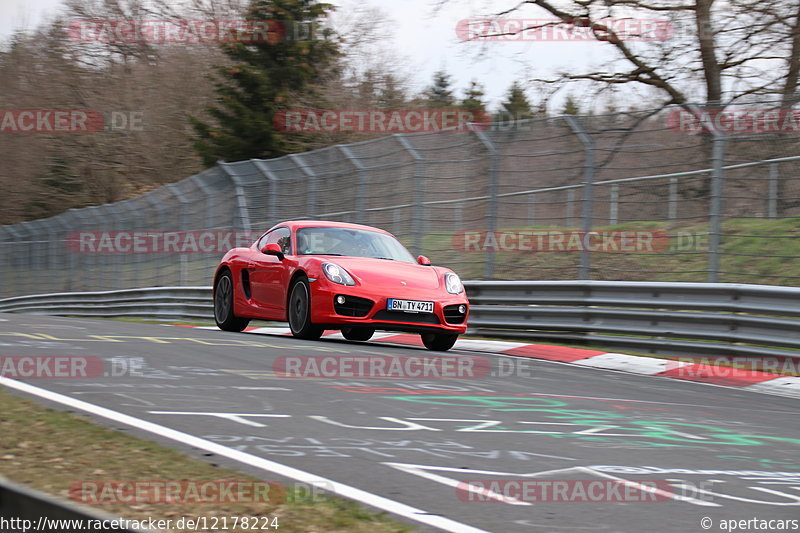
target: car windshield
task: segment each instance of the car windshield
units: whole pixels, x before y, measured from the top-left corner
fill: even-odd
[[[413,257],[403,245],[391,235],[367,230],[333,227],[310,227],[297,229],[297,255],[323,255],[365,257],[416,263]]]

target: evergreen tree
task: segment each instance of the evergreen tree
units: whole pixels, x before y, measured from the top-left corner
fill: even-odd
[[[333,9],[333,5],[312,0],[253,0],[247,9],[246,20],[267,22],[272,27],[284,28],[285,35],[256,42],[248,42],[241,38],[238,42],[223,43],[222,50],[233,64],[216,69],[220,79],[215,82],[219,105],[207,109],[215,124],[208,124],[194,117],[189,118],[197,137],[193,144],[206,165],[210,166],[220,159],[229,161],[253,158],[270,158],[285,154],[289,146],[284,134],[276,129],[272,121],[276,112],[290,108],[298,102],[301,93],[306,101],[315,97],[316,87],[335,65],[340,53],[338,44],[331,39],[331,30],[324,30],[311,38],[299,39],[297,28],[312,27]]]
[[[562,110],[562,114],[567,115],[576,115],[580,114],[580,110],[577,103],[574,99],[571,94],[567,96],[564,106]]]
[[[500,121],[505,121],[518,120],[532,118],[534,114],[530,104],[525,94],[524,90],[518,81],[514,81],[509,89],[506,100],[501,103],[502,108],[496,118]]]
[[[481,84],[474,80],[472,80],[469,87],[465,93],[465,98],[462,100],[460,105],[462,109],[472,112],[476,116],[481,115],[485,113],[485,105],[483,101],[483,97],[485,93]]]
[[[391,74],[385,74],[382,85],[379,89],[377,103],[380,108],[389,110],[398,109],[404,106],[406,99],[405,93],[396,77]]]
[[[444,70],[439,70],[434,75],[433,85],[426,90],[424,94],[427,106],[432,109],[442,109],[452,107],[454,104],[453,92],[451,86],[450,76]]]

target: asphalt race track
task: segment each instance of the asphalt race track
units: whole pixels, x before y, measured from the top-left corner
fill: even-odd
[[[475,362],[476,375],[453,378],[292,378],[272,372],[290,358],[359,356],[430,357],[438,355],[420,348],[336,340],[300,341],[285,337],[95,320],[0,314],[0,356],[89,356],[104,359],[104,376],[39,379],[0,379],[4,386],[69,410],[89,412],[98,422],[182,449],[195,456],[282,483],[307,480],[410,520],[422,531],[567,532],[606,532],[610,533],[722,531],[731,520],[800,520],[800,400],[689,382],[612,372],[551,362],[457,351],[444,354]]]

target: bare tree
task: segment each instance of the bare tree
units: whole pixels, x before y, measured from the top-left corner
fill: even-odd
[[[662,105],[702,102],[717,108],[761,98],[779,98],[785,106],[795,102],[800,70],[800,4],[793,0],[677,0],[524,0],[509,9],[493,13],[499,20],[531,7],[553,17],[554,22],[589,30],[597,39],[599,45],[611,47],[617,59],[603,68],[561,73],[544,81],[557,84],[588,83],[596,90],[601,91],[622,85],[650,88],[660,95]],[[662,20],[662,26],[654,33],[624,33],[612,21],[621,19]],[[540,24],[520,29],[521,32],[544,27]]]

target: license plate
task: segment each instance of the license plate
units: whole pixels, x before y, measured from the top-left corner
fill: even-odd
[[[389,298],[387,301],[387,310],[394,311],[398,311],[418,313],[433,313],[434,305],[433,301],[420,301],[397,299]]]

